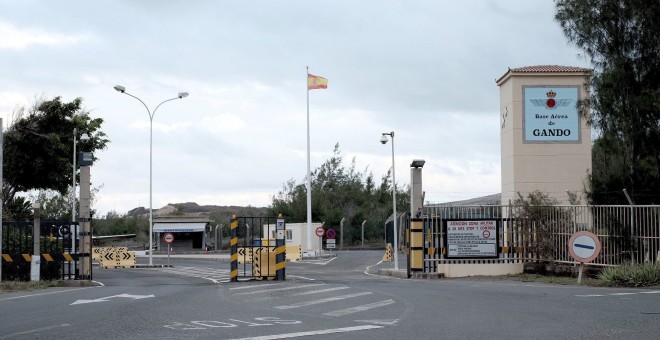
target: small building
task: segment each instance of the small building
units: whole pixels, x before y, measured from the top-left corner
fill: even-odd
[[[322,223],[314,222],[310,225],[312,226],[311,237],[312,242],[308,248],[307,233],[307,223],[286,223],[285,240],[285,245],[288,246],[300,245],[302,250],[303,254],[307,253],[309,257],[320,253],[322,238],[316,236],[314,232],[317,228],[322,226]],[[274,226],[266,226],[265,224],[262,228],[262,237],[265,239],[276,239],[276,232]]]
[[[208,234],[210,230],[211,219],[207,216],[159,216],[154,218],[153,232],[154,232],[156,239],[157,250],[167,250],[167,245],[163,240],[164,233],[172,233],[174,237],[174,242],[170,245],[177,251],[200,251],[204,250],[207,243],[210,239]]]

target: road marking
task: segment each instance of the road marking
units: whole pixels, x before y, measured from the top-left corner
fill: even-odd
[[[67,327],[71,325],[69,324],[62,324],[58,325],[54,325],[52,326],[39,328],[35,329],[7,335],[0,337],[0,339],[7,339],[12,337],[34,333],[53,329],[61,327]]]
[[[308,260],[303,260],[296,262],[298,263],[309,264],[322,265],[324,266],[338,258],[336,257],[334,257],[329,260],[320,259]]]
[[[369,325],[365,325],[363,326],[357,326],[341,328],[329,329],[313,331],[291,333],[281,334],[268,335],[255,337],[232,339],[230,340],[261,340],[282,339],[300,337],[307,336],[320,335],[342,333],[358,331],[383,328],[383,326]]]
[[[368,267],[364,271],[365,274],[373,276],[379,276],[381,275],[376,275],[369,273],[369,269],[372,269],[370,268],[378,265],[382,263],[383,263],[382,259],[381,261],[377,261],[379,262],[375,264]]]
[[[0,301],[8,300],[12,300],[24,298],[34,297],[48,295],[62,293],[68,292],[85,289],[93,288],[95,287],[83,287],[81,288],[77,288],[65,290],[51,292],[34,294],[28,295],[17,296],[13,297],[5,298],[0,299]]]
[[[117,297],[128,298],[135,300],[143,299],[148,298],[153,298],[156,296],[152,294],[150,295],[140,295],[120,294],[122,295],[117,295],[100,298],[97,299],[87,300],[84,299],[78,300],[70,304],[71,305],[85,304],[89,303],[104,302],[108,302],[109,299]]]
[[[395,301],[391,299],[382,301],[363,305],[335,311],[331,312],[324,313],[321,315],[329,316],[333,316],[337,317],[351,314],[375,308],[382,307],[395,303]]]
[[[280,284],[264,284],[260,285],[254,285],[237,287],[229,288],[229,290],[239,290],[255,288],[260,288],[268,286],[273,286],[282,285]]]
[[[362,292],[360,293],[351,294],[347,295],[337,296],[316,300],[302,302],[290,305],[277,306],[273,308],[280,309],[289,309],[307,306],[329,302],[337,301],[350,298],[373,294],[370,292]]]
[[[328,292],[333,291],[341,290],[345,289],[349,289],[351,287],[345,286],[339,286],[341,287],[337,287],[322,289],[311,291],[304,292],[295,294],[292,296],[308,295],[312,294]]]
[[[288,275],[288,277],[298,278],[311,281],[316,281],[316,279],[310,278],[299,276],[292,275]]]
[[[577,297],[596,297],[617,296],[625,296],[629,295],[646,294],[659,294],[660,290],[656,291],[652,291],[634,292],[611,293],[609,294],[596,294],[578,295],[574,295]]]
[[[400,319],[395,319],[393,320],[355,320],[355,322],[361,322],[373,324],[384,325],[384,326],[389,325],[395,325],[399,320]]]
[[[237,295],[246,295],[250,294],[267,293],[277,291],[282,291],[296,289],[309,287],[313,286],[317,286],[326,285],[324,284],[318,284],[314,283],[316,284],[310,284],[294,286],[282,288],[270,289],[255,291],[245,292],[234,294]]]

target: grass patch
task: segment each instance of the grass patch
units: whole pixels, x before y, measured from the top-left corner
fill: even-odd
[[[0,284],[0,293],[20,291],[29,291],[48,288],[51,287],[61,287],[65,286],[64,281],[59,281],[56,280],[52,281],[2,281]]]
[[[600,273],[599,277],[604,286],[615,287],[655,287],[660,286],[660,264],[644,263],[645,264],[629,265],[623,265],[616,267],[610,267],[606,268]]]

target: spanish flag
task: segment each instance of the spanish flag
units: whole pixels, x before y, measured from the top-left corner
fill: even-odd
[[[313,75],[308,73],[308,90],[317,89],[326,89],[328,83],[327,79],[322,77]]]

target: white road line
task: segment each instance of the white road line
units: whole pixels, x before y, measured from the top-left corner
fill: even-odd
[[[316,281],[316,279],[310,278],[300,276],[290,275],[286,275],[289,277],[298,278],[311,281]]]
[[[304,292],[295,294],[293,296],[307,295],[321,293],[340,290],[351,288],[347,286],[339,286],[341,287],[337,287],[322,289],[311,291]]]
[[[382,263],[383,262],[382,260],[377,263],[373,265],[366,267],[365,271],[363,273],[367,275],[374,276],[381,276],[379,275],[372,274],[368,272],[370,268],[378,265]]]
[[[47,327],[44,327],[26,331],[21,332],[7,335],[0,337],[0,339],[6,339],[17,336],[23,335],[50,330],[56,328],[63,327],[67,327],[71,325],[69,324],[62,324],[58,325],[55,325]]]
[[[331,334],[342,333],[358,331],[383,328],[383,326],[367,325],[362,326],[357,326],[341,328],[329,329],[313,331],[280,334],[269,335],[254,337],[243,338],[230,340],[261,340],[282,339],[309,336]]]
[[[314,283],[316,284],[310,284],[293,286],[289,287],[273,289],[269,289],[263,290],[238,293],[234,295],[244,295],[253,294],[264,293],[268,293],[276,291],[281,291],[290,290],[309,287],[313,286],[317,286],[326,285],[324,284],[318,284]]]
[[[322,314],[328,316],[333,316],[337,317],[364,311],[375,308],[382,307],[395,303],[395,300],[390,299],[382,301],[373,303],[349,308],[326,313]]]
[[[237,287],[229,288],[229,290],[240,290],[256,288],[260,288],[270,286],[274,286],[281,285],[283,284],[261,284],[257,285],[254,285]]]
[[[84,287],[80,288],[77,288],[65,290],[51,292],[35,294],[18,296],[0,299],[0,301],[8,300],[12,300],[24,298],[25,298],[48,295],[54,294],[63,293],[80,290],[85,289],[94,288],[96,287]]]
[[[614,296],[618,296],[631,295],[635,295],[639,293],[613,293],[609,295]]]
[[[340,296],[336,296],[317,300],[307,301],[302,302],[290,305],[277,306],[273,308],[280,309],[289,309],[307,306],[324,303],[329,302],[337,301],[350,298],[373,294],[371,292],[362,292],[358,293]]]
[[[589,294],[587,295],[574,295],[577,297],[602,297],[606,295],[594,294]]]
[[[640,294],[656,294],[660,293],[660,290],[656,291],[652,291],[640,292]]]

